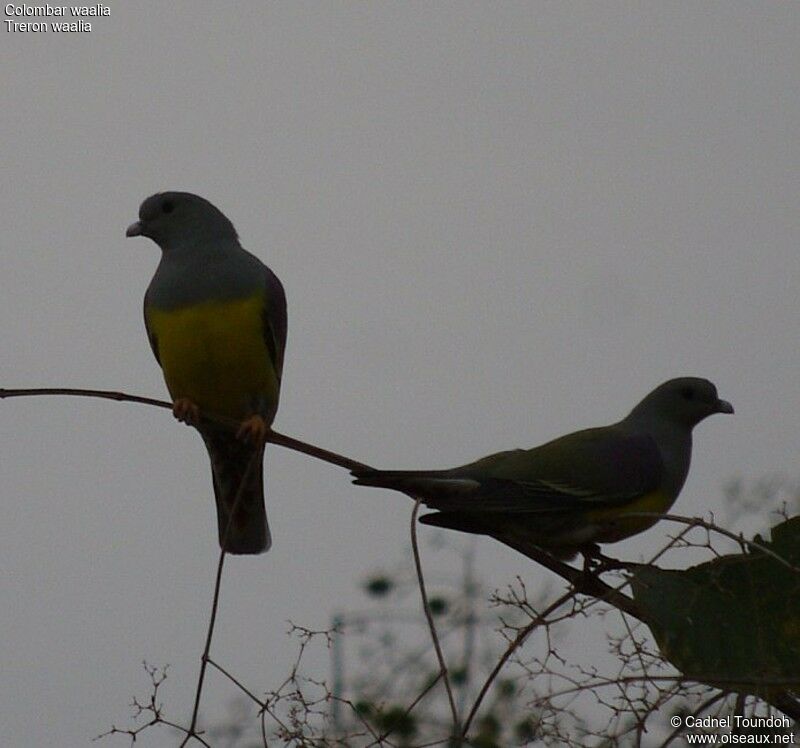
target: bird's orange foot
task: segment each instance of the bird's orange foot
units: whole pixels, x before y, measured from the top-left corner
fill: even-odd
[[[236,434],[237,438],[249,443],[256,445],[262,445],[265,441],[270,429],[264,418],[257,414],[248,417],[242,421]]]
[[[176,419],[191,426],[197,426],[200,420],[200,412],[199,408],[194,402],[187,398],[178,398],[173,403],[172,412]]]

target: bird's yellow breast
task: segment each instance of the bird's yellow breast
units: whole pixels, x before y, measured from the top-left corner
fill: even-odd
[[[654,515],[666,513],[674,502],[676,497],[672,496],[661,490],[656,490],[643,495],[626,505],[594,510],[587,513],[586,518],[591,522],[601,527],[598,536],[594,538],[594,542],[615,542],[646,530],[658,521],[658,516],[634,516],[639,514],[644,515]]]
[[[205,411],[239,419],[254,412],[256,401],[269,406],[277,402],[279,384],[264,340],[263,321],[264,300],[262,294],[247,298],[223,301],[211,301],[169,310],[147,308],[146,315],[148,330],[155,336],[159,359],[168,389],[173,399],[188,398]]]

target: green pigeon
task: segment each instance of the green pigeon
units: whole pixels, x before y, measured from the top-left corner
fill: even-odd
[[[690,465],[693,427],[713,413],[734,413],[733,405],[719,398],[716,387],[706,379],[686,377],[669,380],[648,394],[623,420],[611,425],[578,431],[533,448],[503,451],[453,469],[422,471],[389,471],[366,469],[353,471],[356,484],[394,489],[419,499],[438,512],[421,516],[421,523],[472,533],[488,535],[525,554],[533,545],[565,560],[595,544],[615,542],[648,529],[671,507],[684,485]]]
[[[148,197],[139,208],[139,220],[126,229],[126,236],[147,236],[161,248],[161,259],[144,297],[144,319],[150,344],[163,373],[176,417],[198,428],[210,456],[221,549],[233,554],[257,554],[269,549],[271,542],[263,495],[263,458],[265,441],[278,406],[287,330],[286,300],[282,285],[273,272],[241,246],[231,221],[206,199],[186,192],[161,192]],[[203,414],[233,419],[241,424],[237,432],[207,418]]]

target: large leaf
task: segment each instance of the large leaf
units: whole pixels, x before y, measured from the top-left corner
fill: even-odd
[[[784,563],[758,548],[747,553],[725,556],[685,570],[666,570],[653,566],[638,566],[632,581],[634,595],[663,655],[687,677],[729,690],[766,694],[772,685],[775,689],[800,686],[800,516],[772,528],[771,543],[758,538],[758,544],[781,558]]]

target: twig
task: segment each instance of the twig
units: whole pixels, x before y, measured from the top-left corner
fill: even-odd
[[[526,544],[516,544],[504,537],[502,542],[517,550],[563,578],[571,584],[576,592],[590,596],[606,602],[612,606],[646,623],[644,615],[636,601],[624,594],[620,590],[605,583],[595,573],[585,570],[576,568],[558,559],[549,553],[537,547]]]
[[[416,527],[417,517],[421,503],[421,499],[417,497],[411,517],[411,535],[412,549],[418,582],[424,613],[427,621],[440,669],[440,673],[446,689],[453,722],[453,738],[460,741],[461,732],[458,715],[446,664],[429,604],[425,585],[418,543]]]
[[[226,553],[225,549],[229,533],[244,492],[244,488],[247,484],[252,472],[260,467],[261,455],[261,450],[256,450],[250,458],[240,481],[238,489],[230,510],[228,520],[221,541],[222,548],[219,561],[215,583],[214,593],[205,646],[201,659],[201,667],[199,675],[191,723],[186,737],[181,744],[181,748],[186,745],[190,738],[194,735],[204,683],[205,672],[210,659],[209,655],[216,621],[224,560]]]
[[[199,673],[192,719],[186,737],[180,745],[181,748],[187,744],[190,738],[195,736],[196,727],[206,668],[209,661],[209,655],[217,614],[223,568],[226,552],[221,550],[217,569],[213,599],[205,646],[201,659],[201,668]]]
[[[404,712],[404,716],[408,716],[413,710],[435,686],[442,677],[441,671],[436,677],[432,679],[418,695],[414,699]],[[385,740],[390,736],[394,728],[391,728],[378,736],[374,742],[369,744],[366,748],[372,748],[372,746],[377,746],[382,745]]]
[[[515,650],[520,647],[534,629],[541,625],[548,616],[577,594],[575,588],[571,588],[562,595],[529,623],[520,630],[515,638],[507,648],[485,681],[464,723],[462,730],[462,737],[466,739],[469,728],[482,702],[495,679]]]
[[[793,565],[781,556],[757,541],[748,540],[743,537],[721,527],[715,524],[704,520],[698,517],[686,517],[678,515],[668,514],[656,515],[660,520],[666,520],[688,525],[691,527],[701,527],[710,532],[714,532],[729,538],[736,542],[741,546],[757,550],[796,573],[800,573],[800,568]],[[630,513],[630,516],[636,516],[645,515],[645,513]]]
[[[368,465],[336,453],[296,439],[270,429],[270,431],[267,437],[267,441],[282,447],[303,453],[329,463],[343,468],[350,471],[357,470],[371,469]]]
[[[139,403],[171,410],[173,405],[166,401],[115,391],[69,388],[42,388],[8,389],[0,388],[0,399],[16,397],[45,396],[67,396],[90,397],[115,401]],[[272,430],[267,435],[268,442],[305,454],[349,470],[368,469],[368,465]],[[201,411],[201,417],[235,431],[241,425],[238,421],[211,413]]]
[[[259,706],[260,710],[264,710],[265,704],[256,696],[233,675],[215,661],[211,657],[207,658],[208,664],[218,670],[223,675],[226,677],[254,702]]]

